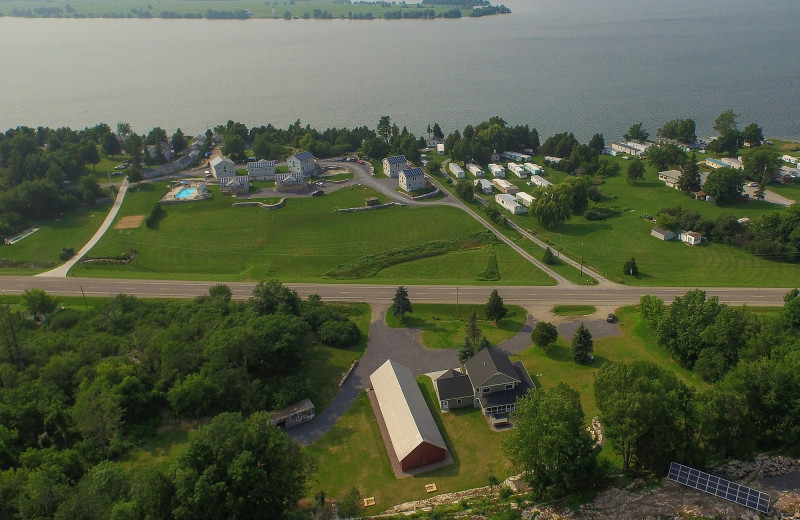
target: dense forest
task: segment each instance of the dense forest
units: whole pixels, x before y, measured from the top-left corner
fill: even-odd
[[[267,518],[279,518],[305,494],[305,483],[315,466],[290,439],[270,423],[267,411],[279,409],[312,395],[320,382],[315,374],[302,366],[312,341],[342,348],[357,343],[361,336],[346,307],[324,304],[316,295],[304,300],[276,281],[259,283],[246,303],[233,301],[227,285],[213,286],[208,295],[189,301],[148,301],[119,294],[94,309],[60,309],[55,299],[41,290],[29,290],[22,297],[22,310],[0,309],[0,516],[5,519],[62,518],[220,518],[249,517],[248,511],[270,509]],[[217,416],[212,422],[197,432],[170,468],[139,471],[122,461],[128,452],[152,437],[161,425],[182,420]]]

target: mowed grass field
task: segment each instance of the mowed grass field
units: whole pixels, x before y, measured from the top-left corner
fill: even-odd
[[[332,279],[324,278],[326,272],[339,265],[374,253],[432,241],[463,236],[484,229],[466,214],[454,208],[439,206],[420,208],[397,207],[367,212],[339,213],[336,208],[363,207],[365,198],[379,194],[366,188],[342,189],[321,197],[290,198],[280,210],[267,210],[257,207],[232,207],[236,199],[220,196],[217,187],[211,187],[213,198],[204,201],[162,206],[166,212],[153,230],[143,224],[135,229],[109,231],[88,255],[95,257],[118,255],[132,245],[137,251],[136,260],[127,265],[78,265],[73,270],[75,275],[102,277],[158,278],[222,280],[257,280],[277,278],[283,281],[337,283]],[[411,261],[385,269],[372,278],[347,282],[439,284],[478,283],[473,278],[485,269],[488,253],[484,248]],[[550,278],[503,244],[496,248],[501,280],[484,284],[544,285],[553,283]],[[130,215],[148,215],[167,188],[165,183],[151,183],[142,191],[129,191],[118,218]]]
[[[352,486],[358,487],[363,496],[374,496],[377,503],[367,514],[377,514],[389,506],[405,501],[422,499],[429,495],[424,491],[424,484],[435,483],[441,493],[487,485],[490,472],[501,480],[514,473],[501,449],[505,432],[492,432],[479,410],[463,409],[445,413],[439,410],[430,378],[422,376],[417,379],[431,411],[456,462],[452,466],[400,480],[394,478],[379,429],[366,394],[362,393],[354,404],[332,430],[306,449],[319,460],[319,473],[311,487],[310,496],[321,490],[329,497],[340,497]],[[626,307],[618,310],[620,336],[594,339],[595,362],[588,365],[578,365],[570,359],[569,338],[560,337],[546,352],[532,345],[511,360],[522,360],[538,388],[548,390],[562,381],[580,392],[587,425],[598,412],[593,393],[594,373],[606,362],[647,360],[675,373],[680,380],[695,388],[705,388],[706,384],[698,377],[676,365],[656,343],[653,334],[641,320],[635,307]],[[607,444],[602,453],[603,457],[617,462],[618,455]]]
[[[492,345],[497,345],[509,339],[518,333],[527,322],[527,311],[522,307],[514,305],[507,305],[508,314],[496,325],[485,318],[485,305],[475,304],[462,304],[458,306],[451,304],[412,304],[414,312],[405,316],[402,322],[391,314],[391,309],[387,312],[386,321],[389,326],[395,328],[405,327],[421,329],[421,342],[429,349],[448,349],[459,348],[463,343],[467,322],[472,313],[476,313],[478,327],[483,335],[489,340]]]
[[[549,243],[554,251],[560,251],[576,260],[584,259],[584,264],[597,270],[601,275],[624,284],[643,286],[711,286],[784,287],[793,285],[795,280],[800,279],[800,264],[768,260],[755,256],[740,248],[717,243],[704,243],[699,246],[688,246],[679,241],[663,242],[649,235],[654,224],[642,217],[647,214],[655,216],[661,208],[679,206],[694,211],[712,220],[721,213],[727,212],[738,218],[747,217],[753,221],[761,215],[775,211],[784,211],[783,207],[761,201],[722,206],[707,202],[694,200],[677,190],[667,187],[657,179],[657,171],[648,165],[644,181],[633,185],[626,183],[625,174],[629,162],[618,158],[608,158],[621,164],[621,174],[604,181],[598,188],[608,197],[607,203],[616,206],[622,211],[620,215],[602,221],[590,221],[581,216],[574,216],[569,221],[550,230],[545,229],[531,215],[508,216],[525,229],[534,228],[538,237]],[[640,273],[638,277],[623,276],[623,264],[631,257],[635,257]],[[800,200],[800,186],[787,186],[778,190],[785,196]],[[564,180],[568,174],[546,168],[548,180],[556,184]],[[511,181],[531,192],[533,188],[525,186],[525,181],[508,177]],[[704,160],[704,155],[698,155],[698,161]]]
[[[66,216],[38,224],[39,230],[31,235],[12,245],[0,244],[0,275],[22,275],[35,274],[60,265],[62,262],[59,258],[63,248],[72,248],[77,253],[94,234],[103,222],[112,204],[108,203],[89,208],[81,209]]]

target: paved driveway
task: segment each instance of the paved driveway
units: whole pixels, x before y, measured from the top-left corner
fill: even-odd
[[[325,410],[313,420],[288,430],[289,435],[302,444],[309,444],[318,439],[334,426],[364,389],[370,386],[369,377],[374,371],[390,358],[410,368],[415,376],[459,366],[456,349],[438,350],[428,349],[422,345],[419,330],[401,328],[395,329],[387,327],[384,317],[389,305],[374,305],[372,309],[372,322],[370,326],[368,347],[358,364],[338,394]],[[495,347],[503,350],[510,354],[521,352],[530,345],[530,335],[534,321],[532,317],[528,315],[528,321],[519,333],[507,341]]]

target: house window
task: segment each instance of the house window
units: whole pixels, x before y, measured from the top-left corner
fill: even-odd
[[[489,393],[491,391],[490,387],[483,387],[483,393]]]
[[[514,384],[506,384],[505,389],[508,390],[512,389],[514,388]]]
[[[462,399],[457,399],[457,404],[462,404]]]

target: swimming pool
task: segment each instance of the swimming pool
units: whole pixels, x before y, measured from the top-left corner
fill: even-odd
[[[183,199],[191,197],[195,192],[197,188],[183,188],[175,194],[175,198],[178,199]]]

